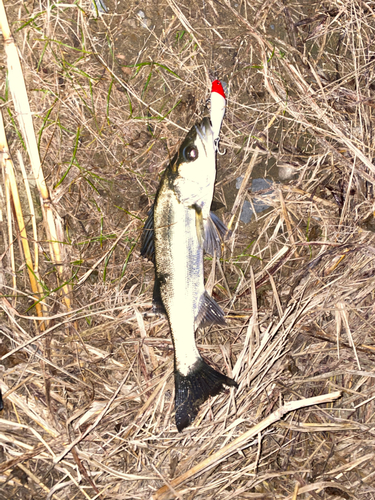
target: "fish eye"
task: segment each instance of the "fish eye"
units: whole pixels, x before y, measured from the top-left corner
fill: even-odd
[[[183,153],[185,160],[190,161],[195,161],[198,157],[198,151],[197,147],[193,145],[194,146],[188,146],[184,148]]]

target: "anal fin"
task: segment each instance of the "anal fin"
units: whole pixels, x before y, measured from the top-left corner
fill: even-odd
[[[197,316],[195,320],[195,329],[202,327],[208,326],[214,324],[218,324],[225,325],[226,323],[224,316],[224,312],[214,299],[205,291],[201,298],[199,306],[199,311]]]

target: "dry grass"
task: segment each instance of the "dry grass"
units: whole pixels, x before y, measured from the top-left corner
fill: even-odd
[[[248,499],[374,499],[375,461],[374,447],[375,271],[375,183],[373,113],[375,102],[374,66],[375,6],[371,1],[287,2],[270,1],[208,2],[167,0],[157,3],[107,2],[109,13],[96,19],[89,3],[25,3],[5,5],[14,38],[19,49],[43,172],[50,198],[58,244],[48,230],[45,200],[31,173],[26,142],[6,75],[7,63],[4,50],[0,96],[6,135],[15,169],[11,190],[7,167],[10,156],[3,155],[0,195],[0,275],[1,387],[5,407],[0,416],[0,499],[9,499]],[[197,334],[201,353],[239,382],[239,389],[219,395],[203,405],[194,425],[179,434],[174,426],[173,351],[166,321],[150,316],[153,275],[152,266],[140,258],[138,240],[158,183],[158,176],[190,126],[205,113],[211,77],[219,77],[228,83],[229,97],[221,144],[228,154],[219,157],[216,199],[225,205],[219,214],[233,230],[220,263],[206,259],[206,276],[229,321],[226,328],[212,328]],[[235,192],[233,185],[237,177],[274,176],[277,169],[293,169],[294,178],[263,195],[271,208],[246,226],[239,220],[242,204],[254,199],[245,187]],[[25,263],[25,231],[32,265]],[[17,214],[22,206],[24,231]],[[27,175],[22,175],[21,152]]]

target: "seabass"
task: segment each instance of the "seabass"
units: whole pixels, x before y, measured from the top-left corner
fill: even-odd
[[[205,118],[189,131],[178,152],[165,171],[159,186],[154,204],[150,211],[143,231],[141,254],[155,262],[155,281],[153,297],[153,308],[156,313],[167,315],[173,339],[175,354],[175,394],[176,424],[179,431],[189,425],[198,413],[199,407],[208,397],[219,393],[224,384],[230,386],[238,386],[234,380],[216,371],[203,361],[196,346],[195,339],[196,328],[212,324],[225,324],[224,313],[215,301],[205,292],[203,268],[203,252],[220,255],[222,239],[226,231],[225,225],[210,210],[213,195],[216,170],[214,135],[209,119]]]

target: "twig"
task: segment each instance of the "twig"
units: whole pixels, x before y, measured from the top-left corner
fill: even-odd
[[[274,412],[261,422],[253,427],[230,443],[180,476],[174,479],[170,482],[170,486],[174,488],[204,472],[214,467],[242,448],[247,446],[250,439],[263,431],[268,427],[278,421],[288,413],[305,407],[332,402],[341,397],[341,391],[337,391],[329,394],[286,403],[280,408]],[[170,496],[170,487],[164,486],[151,496],[151,500],[167,500]]]

